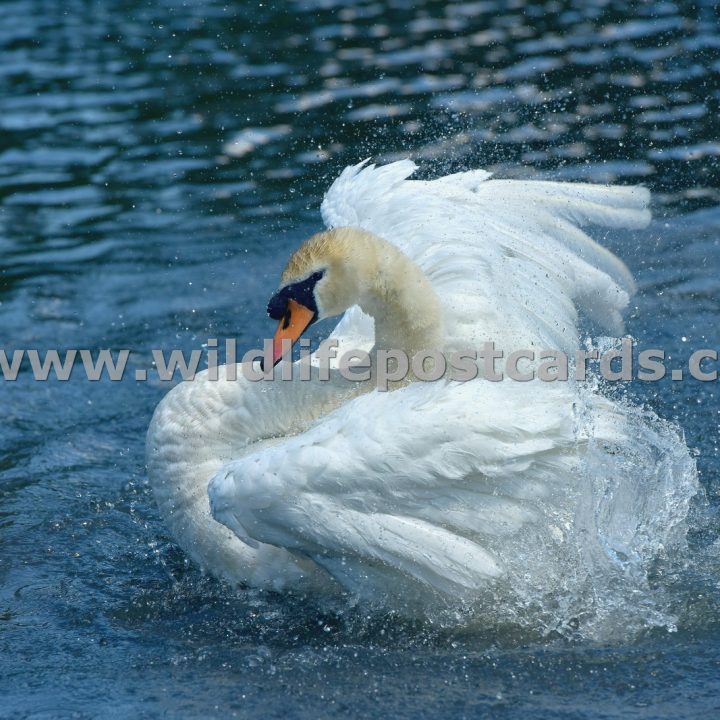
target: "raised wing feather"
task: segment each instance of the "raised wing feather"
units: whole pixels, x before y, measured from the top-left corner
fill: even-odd
[[[323,219],[330,226],[360,226],[392,242],[418,263],[431,280],[446,310],[445,321],[449,347],[463,349],[491,340],[508,351],[535,346],[571,351],[578,346],[577,308],[610,332],[622,333],[622,313],[635,287],[625,264],[579,229],[584,226],[641,227],[649,223],[648,190],[638,187],[613,187],[587,184],[488,179],[490,174],[477,170],[428,181],[408,181],[416,165],[406,160],[379,167],[363,163],[345,170],[329,190],[322,204]],[[337,334],[367,331],[367,321],[357,313],[338,327]]]

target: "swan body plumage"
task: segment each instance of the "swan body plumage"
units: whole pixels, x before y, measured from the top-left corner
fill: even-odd
[[[203,373],[175,387],[156,408],[147,439],[147,468],[160,509],[176,541],[207,571],[235,583],[278,590],[351,593],[401,606],[477,596],[516,571],[518,556],[529,562],[537,551],[560,558],[567,554],[578,513],[579,483],[589,449],[620,447],[637,422],[620,405],[575,382],[492,382],[482,377],[469,381],[403,382],[382,393],[370,383],[346,381],[334,367],[325,382],[314,363],[312,381],[249,382],[240,367],[222,366],[217,381]],[[490,341],[502,349],[548,348],[571,353],[580,347],[578,312],[614,334],[622,333],[622,314],[633,291],[633,280],[624,263],[585,234],[584,226],[641,228],[649,223],[648,192],[644,188],[517,180],[495,180],[479,169],[428,181],[409,180],[416,166],[408,160],[378,167],[364,163],[345,169],[327,193],[320,209],[328,229],[307,241],[289,260],[276,299],[283,313],[290,297],[306,297],[315,318],[344,314],[332,335],[344,349],[365,349],[375,358],[378,349],[464,351]],[[618,532],[608,542],[631,554],[643,533]]]

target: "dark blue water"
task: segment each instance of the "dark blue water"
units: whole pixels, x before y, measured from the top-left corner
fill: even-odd
[[[682,574],[660,579],[674,596],[676,630],[656,629],[603,644],[561,633],[540,636],[513,627],[468,631],[366,615],[361,610],[227,588],[190,565],[165,532],[144,476],[143,439],[153,408],[168,388],[157,382],[135,383],[134,369],[150,367],[152,347],[196,348],[208,337],[237,337],[239,348],[255,346],[269,330],[264,308],[288,251],[319,226],[318,204],[325,188],[343,166],[371,155],[382,161],[412,155],[428,177],[480,165],[507,177],[528,175],[645,184],[654,192],[656,222],[643,233],[606,235],[605,242],[626,260],[640,285],[627,328],[645,347],[661,347],[681,361],[694,349],[720,346],[720,23],[711,2],[433,2],[286,2],[8,0],[0,5],[0,342],[2,348],[133,348],[129,376],[122,382],[34,382],[25,366],[17,382],[0,386],[0,717],[361,717],[646,718],[713,717],[720,711],[720,492],[717,384],[691,381],[633,385],[626,391],[681,427],[695,452],[705,495],[691,509],[688,557]]]

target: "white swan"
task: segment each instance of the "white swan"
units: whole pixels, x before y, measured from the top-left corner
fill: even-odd
[[[226,366],[214,382],[205,373],[174,388],[157,407],[147,436],[147,468],[161,512],[178,543],[205,569],[232,582],[273,589],[346,590],[402,607],[435,599],[474,598],[539,553],[561,559],[569,555],[568,540],[577,517],[580,467],[589,449],[621,443],[631,430],[627,415],[618,406],[571,383],[412,381],[383,394],[367,383],[349,383],[334,372],[329,382],[297,382],[248,382],[236,367],[237,380],[229,380]],[[311,238],[291,258],[268,310],[281,320],[276,338],[296,339],[311,320],[346,313],[333,334],[345,349],[466,350],[490,341],[502,349],[549,348],[572,352],[579,346],[577,310],[616,334],[622,331],[621,315],[633,290],[633,280],[622,262],[579,229],[587,225],[639,228],[650,222],[647,189],[533,181],[491,180],[485,171],[464,172],[432,181],[408,181],[416,166],[407,160],[380,167],[363,163],[346,169],[333,184],[321,205],[324,222],[332,229]],[[629,553],[638,541],[632,531],[616,530],[613,543]]]

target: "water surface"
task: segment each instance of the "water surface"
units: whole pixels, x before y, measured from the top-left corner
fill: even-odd
[[[131,370],[150,367],[152,347],[196,348],[208,337],[236,337],[240,348],[254,347],[269,330],[264,308],[288,252],[319,226],[318,204],[325,188],[343,166],[370,156],[382,161],[412,155],[428,177],[481,165],[505,177],[530,176],[646,184],[654,192],[656,221],[646,232],[605,234],[604,241],[627,262],[639,282],[627,329],[646,347],[662,347],[681,362],[695,348],[720,346],[719,73],[720,33],[713,3],[649,2],[629,10],[625,3],[534,2],[332,2],[257,3],[174,0],[104,2],[11,0],[0,7],[0,342],[4,348],[132,348]],[[715,383],[665,381],[626,389],[630,396],[678,424],[694,452],[707,499],[692,506],[687,561],[675,577],[658,578],[671,592],[676,623],[610,641],[593,643],[566,630],[542,635],[511,626],[466,630],[367,615],[353,606],[330,606],[229,588],[200,574],[173,544],[158,516],[143,470],[144,436],[153,408],[168,388],[157,382],[33,382],[26,367],[17,382],[0,386],[0,717],[239,717],[395,716],[537,718],[712,717],[720,708],[718,403]]]

